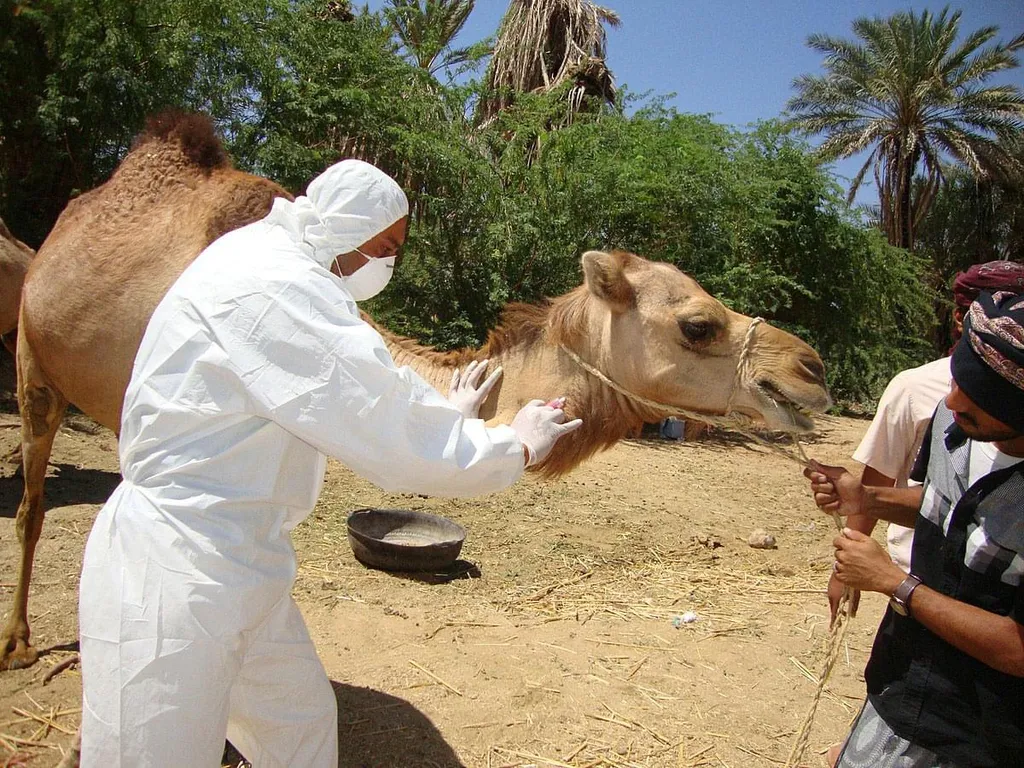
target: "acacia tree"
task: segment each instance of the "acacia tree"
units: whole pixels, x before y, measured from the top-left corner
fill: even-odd
[[[944,157],[951,158],[980,179],[1017,163],[1000,143],[1024,130],[1024,95],[1014,86],[984,84],[992,74],[1019,66],[1015,52],[1024,46],[1024,33],[1005,44],[989,44],[999,31],[994,25],[975,30],[958,43],[961,13],[946,8],[936,15],[929,11],[897,13],[887,18],[858,18],[853,25],[856,41],[822,35],[808,37],[808,45],[825,55],[825,75],[804,75],[793,81],[797,94],[790,101],[791,125],[806,134],[824,134],[818,153],[825,161],[848,157],[870,149],[869,156],[851,184],[848,199],[852,201],[868,170],[873,169],[880,200],[881,225],[891,243],[911,250],[914,244],[914,229],[925,214],[942,181]],[[914,178],[920,172],[925,182],[915,187]]]
[[[104,181],[125,153],[148,115],[168,106],[205,110],[223,126],[239,123],[253,113],[252,94],[264,71],[273,70],[277,62],[268,58],[262,34],[270,18],[289,12],[287,0],[211,0],[199,4],[188,0],[104,0],[92,3],[63,0],[36,2],[0,0],[0,81],[5,85],[0,103],[0,209],[15,235],[37,248],[70,198]]]

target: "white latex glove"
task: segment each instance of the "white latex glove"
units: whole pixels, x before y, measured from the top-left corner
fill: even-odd
[[[543,461],[549,454],[559,438],[579,428],[583,423],[581,419],[575,419],[566,423],[563,408],[566,398],[561,397],[546,403],[539,399],[528,402],[517,414],[510,425],[526,448],[528,455],[526,466],[530,467]]]
[[[499,366],[481,385],[477,386],[478,382],[485,371],[489,360],[485,359],[481,362],[473,361],[462,371],[456,369],[453,374],[448,395],[449,401],[459,409],[465,418],[474,419],[478,417],[480,407],[503,373],[503,369]]]

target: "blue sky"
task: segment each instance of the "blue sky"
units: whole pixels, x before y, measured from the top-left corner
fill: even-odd
[[[905,9],[941,11],[945,3],[897,2],[886,0],[766,0],[598,0],[598,4],[616,10],[623,23],[608,33],[608,64],[618,83],[634,93],[675,94],[667,103],[679,111],[711,115],[716,121],[741,128],[753,121],[780,116],[792,94],[792,80],[803,73],[820,73],[821,56],[806,46],[807,35],[818,32],[852,39],[851,23],[860,16],[886,16]],[[961,32],[970,32],[984,26],[999,26],[998,40],[1005,43],[1024,31],[1024,0],[968,0],[950,7],[962,9]],[[479,0],[456,43],[463,46],[494,34],[509,3],[504,0]],[[1013,83],[1024,90],[1024,66],[995,78],[992,82]],[[864,161],[848,160],[835,165],[836,174],[851,178]],[[858,202],[872,202],[876,198],[870,176]],[[380,8],[385,0],[372,0],[368,4],[372,11]]]

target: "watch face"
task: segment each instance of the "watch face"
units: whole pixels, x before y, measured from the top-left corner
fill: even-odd
[[[903,616],[907,616],[908,614],[907,610],[903,603],[902,603],[895,598],[891,598],[889,603],[893,610],[899,615]]]

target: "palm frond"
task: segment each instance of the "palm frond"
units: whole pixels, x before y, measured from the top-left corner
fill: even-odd
[[[910,247],[914,227],[922,218],[945,175],[943,158],[951,158],[977,176],[991,175],[1012,162],[1007,153],[999,151],[996,140],[1006,142],[1024,132],[1024,94],[1014,86],[985,86],[991,74],[1018,66],[1016,51],[1024,47],[1024,34],[1005,44],[991,44],[998,31],[994,26],[977,29],[959,40],[961,13],[946,8],[938,12],[899,12],[887,17],[862,17],[853,21],[853,41],[822,34],[808,37],[808,46],[824,55],[825,75],[804,75],[793,80],[794,95],[787,104],[789,126],[808,135],[824,135],[817,154],[829,159],[851,156],[872,147],[869,163],[862,167],[851,185],[851,201],[871,165],[878,185],[882,226],[893,243]],[[924,173],[916,192],[912,183],[918,168]]]
[[[459,60],[451,48],[452,42],[465,24],[475,5],[475,0],[388,0],[388,4],[384,9],[384,15],[408,55],[417,66],[432,73]]]

